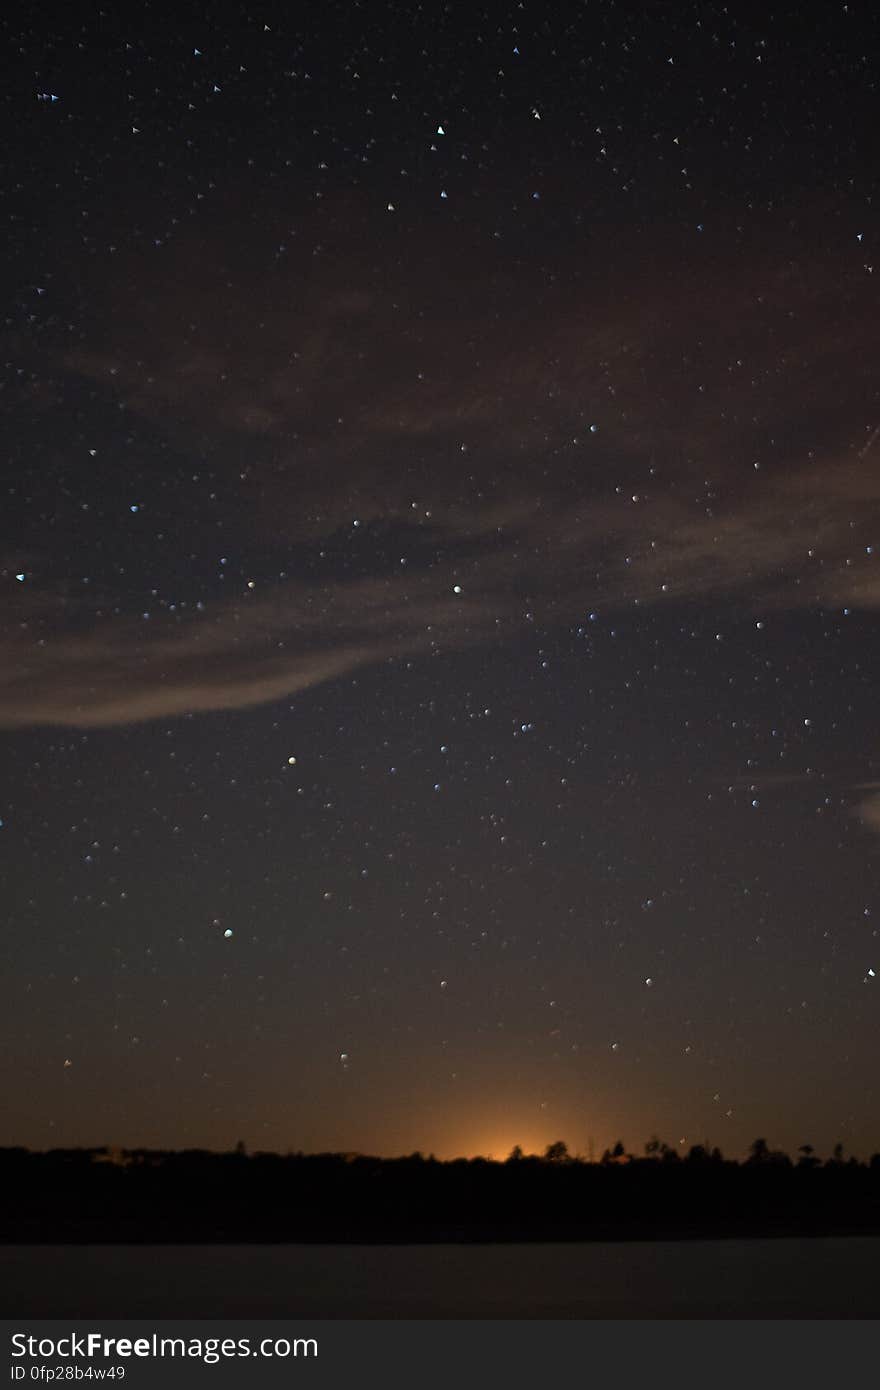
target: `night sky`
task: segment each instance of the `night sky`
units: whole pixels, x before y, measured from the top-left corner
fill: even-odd
[[[572,1149],[710,1142],[739,1157],[753,1139],[868,1154],[880,1147],[878,625],[880,618],[880,141],[880,14],[872,3],[783,6],[368,3],[85,7],[2,22],[12,72],[4,87],[0,724],[3,977],[0,1144],[99,1145],[501,1154],[563,1138]]]

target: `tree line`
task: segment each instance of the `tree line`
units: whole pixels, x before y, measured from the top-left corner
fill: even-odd
[[[743,1162],[746,1166],[769,1165],[812,1169],[823,1166],[838,1167],[844,1163],[850,1166],[862,1166],[860,1160],[853,1155],[847,1156],[842,1143],[838,1142],[824,1162],[818,1155],[813,1145],[806,1143],[799,1146],[794,1161],[786,1151],[771,1148],[766,1139],[761,1137],[753,1141]],[[737,1160],[726,1160],[719,1147],[706,1143],[692,1145],[685,1155],[655,1136],[644,1145],[644,1160],[665,1162],[716,1163],[737,1163]],[[586,1162],[584,1155],[572,1155],[564,1141],[558,1140],[548,1145],[540,1157],[546,1162]],[[627,1152],[622,1141],[618,1140],[613,1147],[605,1150],[599,1161],[601,1165],[640,1162],[635,1155]],[[512,1149],[507,1161],[518,1161],[527,1157],[519,1145]],[[867,1161],[867,1166],[875,1169],[880,1168],[880,1153],[874,1153]]]
[[[417,1153],[396,1159],[355,1154],[248,1153],[243,1143],[231,1151],[130,1149],[0,1150],[0,1242],[319,1241],[353,1242],[666,1239],[781,1235],[880,1234],[880,1153],[863,1162],[838,1147],[824,1159],[805,1143],[793,1158],[756,1138],[742,1162],[725,1158],[717,1147],[696,1143],[685,1153],[654,1138],[635,1156],[620,1141],[591,1163],[558,1140],[536,1156],[516,1147],[504,1161],[478,1157],[443,1161]]]

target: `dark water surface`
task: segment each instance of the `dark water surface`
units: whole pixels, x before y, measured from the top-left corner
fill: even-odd
[[[330,1245],[194,1246],[178,1245],[0,1246],[0,1301],[3,1317],[86,1317],[541,1318],[875,1318],[880,1316],[880,1238],[818,1238],[634,1243],[359,1246]]]

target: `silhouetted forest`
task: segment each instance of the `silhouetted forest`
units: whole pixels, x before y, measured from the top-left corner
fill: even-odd
[[[232,1152],[83,1149],[34,1152],[21,1148],[0,1149],[1,1240],[5,1242],[379,1242],[717,1238],[731,1236],[880,1234],[880,1153],[863,1162],[845,1156],[840,1146],[824,1160],[806,1143],[794,1159],[757,1139],[743,1163],[724,1158],[719,1149],[697,1144],[685,1154],[653,1139],[638,1158],[618,1143],[595,1164],[570,1154],[564,1142],[552,1143],[540,1157],[515,1149],[504,1162],[478,1158],[443,1161],[417,1153],[392,1160],[355,1154],[248,1153],[242,1143]]]

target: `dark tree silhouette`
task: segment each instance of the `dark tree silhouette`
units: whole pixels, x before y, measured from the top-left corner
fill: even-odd
[[[563,1162],[569,1159],[569,1153],[567,1145],[564,1141],[559,1140],[549,1144],[545,1150],[544,1159],[550,1162]]]
[[[626,1157],[626,1151],[622,1141],[618,1140],[611,1150],[605,1150],[602,1156],[601,1163],[605,1165],[620,1163]]]

